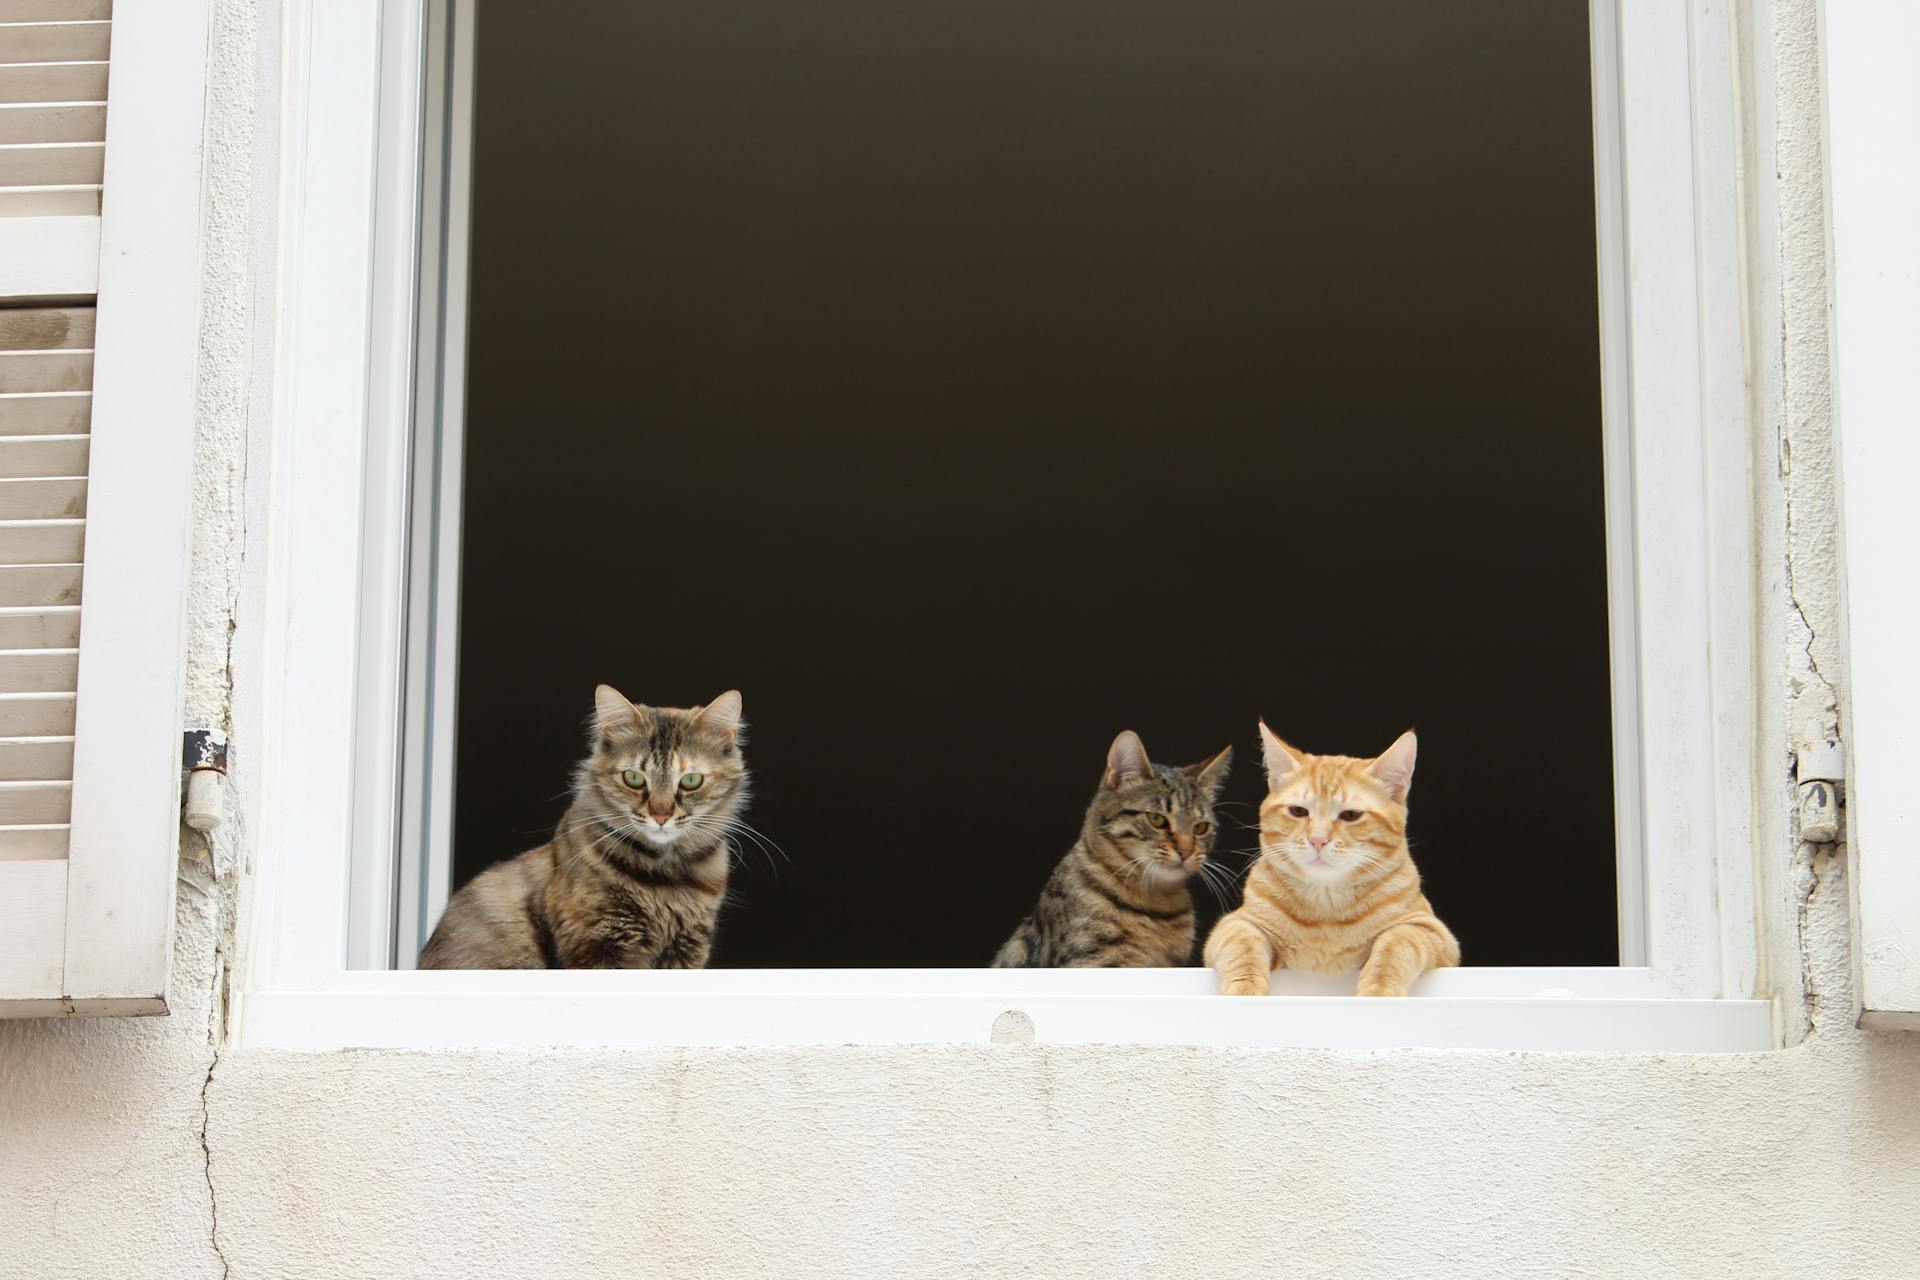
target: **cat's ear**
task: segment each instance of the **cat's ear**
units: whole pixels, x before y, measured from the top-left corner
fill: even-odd
[[[604,738],[615,732],[637,730],[640,726],[640,717],[635,705],[609,685],[601,684],[595,689],[595,710],[593,724],[595,735]]]
[[[1277,787],[1304,764],[1303,755],[1284,742],[1265,723],[1263,718],[1259,723],[1263,752],[1263,759],[1270,791]]]
[[[742,697],[738,690],[730,690],[715,698],[696,712],[693,718],[704,729],[712,730],[731,743],[741,729]]]
[[[1108,788],[1115,789],[1130,781],[1147,778],[1152,775],[1152,767],[1144,745],[1136,733],[1129,730],[1120,733],[1113,742],[1108,753],[1105,781]]]
[[[1217,796],[1230,767],[1233,750],[1230,744],[1208,759],[1187,767],[1186,771],[1206,794],[1210,801]]]
[[[1367,765],[1368,772],[1387,787],[1392,799],[1404,803],[1409,796],[1416,758],[1417,740],[1414,731],[1410,729],[1404,733],[1384,752]]]

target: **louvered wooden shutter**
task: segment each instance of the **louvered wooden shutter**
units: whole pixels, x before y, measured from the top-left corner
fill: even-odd
[[[184,626],[200,274],[200,167],[210,0],[118,0],[110,14],[108,0],[0,0],[0,1016],[164,1012],[167,1000],[177,859]]]
[[[10,300],[59,295],[90,297],[96,290],[110,33],[109,0],[0,0],[0,294],[0,491],[0,869],[0,996],[42,997],[62,991],[63,972],[88,436],[92,382],[94,308],[19,306]]]
[[[109,0],[0,0],[0,267],[6,292],[12,296],[69,297],[94,294],[96,288],[111,26]]]
[[[0,310],[0,859],[64,858],[68,845],[75,698],[80,626],[88,432],[92,380],[93,308]]]

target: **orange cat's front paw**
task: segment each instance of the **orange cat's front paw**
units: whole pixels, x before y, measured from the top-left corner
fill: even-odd
[[[1407,994],[1408,983],[1382,977],[1363,974],[1358,983],[1356,994],[1363,997],[1402,997]]]
[[[1242,977],[1228,977],[1223,975],[1221,979],[1221,994],[1232,996],[1265,996],[1268,991],[1268,982],[1265,975],[1258,975]]]

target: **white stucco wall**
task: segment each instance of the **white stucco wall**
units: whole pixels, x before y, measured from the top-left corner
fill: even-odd
[[[1787,1050],[1727,1057],[1001,1047],[647,1052],[221,1054],[228,960],[247,862],[260,782],[249,755],[262,709],[257,657],[273,319],[278,14],[269,0],[218,0],[207,170],[208,227],[189,718],[233,733],[232,819],[213,844],[184,841],[171,1018],[0,1024],[0,1278],[81,1276],[1108,1275],[1920,1276],[1920,1039],[1851,1028],[1844,857],[1797,843],[1792,828],[1791,740],[1805,725],[1833,723],[1845,697],[1835,565],[1814,0],[1758,0],[1747,7],[1751,245],[1764,263],[1752,286],[1754,332],[1779,335],[1755,355],[1761,669],[1756,857],[1766,918],[1763,978],[1780,995]]]

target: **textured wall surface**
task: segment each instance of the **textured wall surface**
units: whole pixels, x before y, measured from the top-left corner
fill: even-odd
[[[538,1275],[1101,1276],[1764,1275],[1909,1276],[1920,1239],[1920,1109],[1912,1105],[1920,1048],[1848,1038],[1767,1055],[1694,1058],[1002,1047],[647,1054],[355,1054],[234,1058],[215,1077],[213,1144],[224,1248],[238,1275]]]
[[[1755,461],[1761,602],[1757,857],[1767,920],[1764,979],[1779,992],[1787,1050],[1717,1057],[1002,1047],[650,1052],[220,1054],[236,904],[258,800],[247,754],[261,710],[255,645],[273,309],[278,11],[252,0],[218,0],[208,145],[197,552],[188,711],[194,723],[230,727],[235,747],[231,821],[215,843],[183,841],[173,1016],[153,1020],[0,1023],[0,1277],[129,1276],[1170,1275],[1913,1276],[1920,1253],[1920,1039],[1852,1029],[1843,856],[1797,843],[1792,824],[1792,739],[1837,722],[1845,696],[1834,558],[1815,10],[1812,0],[1757,0],[1745,9],[1749,244],[1765,268],[1753,280]]]
[[[170,1017],[138,1019],[0,1021],[0,1277],[220,1275],[224,1270],[213,1245],[206,1127],[208,1077],[225,1012],[239,860],[244,847],[245,809],[237,803],[214,841],[182,830]],[[278,178],[275,149],[258,145],[261,127],[277,119],[278,91],[261,77],[277,60],[279,14],[247,0],[215,0],[203,170],[204,239],[197,405],[193,575],[190,587],[186,713],[189,725],[230,729],[234,706],[232,674],[239,624],[249,460],[265,440],[256,393],[270,364],[270,314],[258,305],[273,283],[272,195]]]

